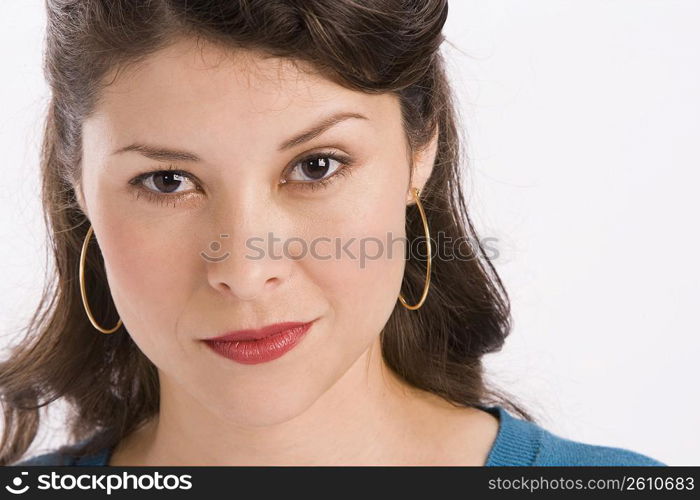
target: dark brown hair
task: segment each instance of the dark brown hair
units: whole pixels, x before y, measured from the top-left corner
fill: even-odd
[[[511,328],[509,298],[471,223],[462,189],[463,140],[440,46],[448,10],[445,0],[46,0],[47,21],[43,70],[51,91],[41,152],[42,197],[54,270],[45,283],[41,300],[21,339],[0,367],[0,390],[5,418],[0,456],[2,466],[20,459],[37,436],[42,414],[54,400],[68,403],[67,430],[73,442],[96,436],[81,453],[92,453],[105,446],[112,446],[159,412],[159,382],[156,368],[134,343],[123,327],[112,335],[103,335],[92,327],[83,309],[78,278],[80,250],[90,223],[77,204],[74,187],[79,185],[81,170],[81,123],[94,110],[102,90],[119,72],[184,37],[232,49],[251,49],[270,56],[302,61],[339,85],[365,93],[394,93],[399,98],[409,154],[427,146],[437,125],[439,134],[434,170],[421,194],[431,233],[469,242],[467,259],[433,259],[429,297],[419,310],[409,311],[398,302],[380,337],[386,363],[409,384],[438,395],[460,407],[499,403],[529,421],[534,419],[503,392],[489,386],[484,377],[481,356],[500,349]],[[84,268],[89,304],[99,323],[109,329],[120,318],[110,297],[104,266],[98,250],[92,245]],[[425,277],[425,261],[408,259],[401,291],[411,304],[421,294]],[[425,237],[417,205],[407,207],[406,230],[409,241]]]

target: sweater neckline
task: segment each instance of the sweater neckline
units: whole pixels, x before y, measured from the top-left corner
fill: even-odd
[[[500,405],[492,406],[475,405],[476,407],[492,414],[500,421],[496,437],[486,460],[485,466],[528,466],[534,464],[541,442],[541,431],[537,424],[514,417]],[[92,465],[107,466],[111,457],[114,447],[106,447],[94,454],[77,458],[76,465]]]
[[[540,449],[542,438],[542,428],[532,422],[518,418],[512,415],[502,406],[485,406],[477,405],[477,407],[497,417],[499,421],[499,428],[490,452],[487,457],[485,466],[530,466],[534,464]]]

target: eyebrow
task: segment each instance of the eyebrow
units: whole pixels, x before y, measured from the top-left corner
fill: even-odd
[[[350,118],[369,120],[366,116],[359,113],[351,112],[339,112],[325,118],[311,127],[297,135],[285,141],[278,146],[278,151],[282,152],[309,141],[320,135],[335,125]],[[199,162],[203,160],[196,154],[188,151],[171,149],[140,143],[134,143],[116,150],[111,155],[120,154],[126,152],[133,151],[153,160],[166,162],[169,161],[180,161]]]

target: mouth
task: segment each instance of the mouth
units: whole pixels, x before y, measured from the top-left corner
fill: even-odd
[[[257,329],[250,329],[231,331],[220,336],[204,339],[206,341],[236,341],[257,340],[276,335],[280,333],[312,323],[313,321],[309,322],[286,322],[273,324]]]
[[[280,357],[294,348],[304,337],[316,320],[304,323],[296,322],[281,323],[254,330],[241,330],[228,333],[218,337],[203,339],[204,343],[219,355],[242,364],[256,364],[271,361]]]

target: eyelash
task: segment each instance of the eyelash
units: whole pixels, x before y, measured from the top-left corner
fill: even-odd
[[[328,177],[314,181],[295,181],[281,183],[284,185],[301,186],[300,189],[305,189],[313,192],[319,189],[326,188],[341,177],[349,175],[354,164],[354,160],[345,155],[330,151],[313,153],[298,160],[292,165],[295,166],[300,163],[321,159],[331,159],[341,164],[334,173]],[[167,167],[169,168],[149,171],[139,175],[128,182],[130,184],[137,187],[136,198],[138,200],[143,193],[149,201],[164,205],[172,203],[175,208],[178,203],[192,196],[194,193],[171,194],[157,193],[144,186],[143,182],[151,176],[158,173],[167,172],[185,177],[197,184],[197,191],[202,191],[195,176],[171,166]]]

